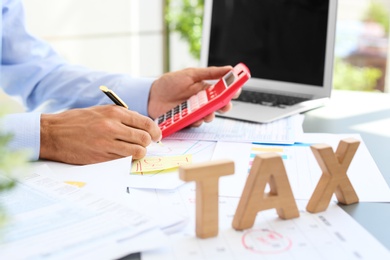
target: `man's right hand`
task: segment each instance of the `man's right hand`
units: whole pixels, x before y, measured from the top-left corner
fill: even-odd
[[[151,119],[136,112],[114,105],[106,105],[80,109],[75,109],[56,114],[41,114],[41,123],[40,159],[44,159],[79,165],[95,163],[116,159],[128,156],[133,156],[133,159],[139,159],[145,156],[146,152],[146,147],[153,141],[159,141],[161,138],[161,131],[155,122]]]

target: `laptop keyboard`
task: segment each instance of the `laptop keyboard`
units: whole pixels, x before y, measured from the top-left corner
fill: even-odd
[[[308,100],[307,98],[288,96],[276,94],[266,93],[257,92],[253,91],[243,90],[242,91],[240,95],[236,100],[239,101],[252,103],[264,105],[269,106],[284,107],[289,106]]]

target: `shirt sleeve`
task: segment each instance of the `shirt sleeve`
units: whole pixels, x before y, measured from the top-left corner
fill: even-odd
[[[2,27],[1,68],[1,86],[6,93],[22,102],[26,109],[26,114],[15,114],[7,115],[2,122],[5,129],[13,134],[12,148],[17,149],[29,148],[33,151],[31,160],[38,159],[40,146],[40,113],[54,113],[73,108],[79,108],[113,103],[99,89],[99,85],[104,85],[112,89],[128,104],[129,108],[147,116],[147,107],[150,88],[154,78],[139,78],[124,74],[114,74],[98,71],[94,71],[86,67],[70,64],[57,54],[50,45],[28,33],[25,24],[23,7],[20,0],[2,0]]]
[[[40,113],[19,113],[15,114],[6,115],[1,119],[2,127],[3,128],[1,132],[5,134],[11,134],[12,136],[10,143],[8,145],[9,150],[23,150],[27,152],[28,159],[35,160],[39,159],[40,139]]]

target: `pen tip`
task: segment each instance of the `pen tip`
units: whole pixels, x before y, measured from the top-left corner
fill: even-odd
[[[102,85],[103,86],[98,87],[100,88],[100,90],[104,91],[108,91],[108,88],[107,87]]]

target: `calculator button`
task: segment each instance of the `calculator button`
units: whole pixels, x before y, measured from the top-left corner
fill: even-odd
[[[157,123],[158,125],[162,123],[163,121],[164,123],[165,115],[163,115],[159,117]]]
[[[166,115],[166,119],[168,119],[172,117],[172,110],[171,110],[167,112]]]
[[[184,117],[188,114],[188,109],[186,109],[182,110],[182,114],[181,112],[183,118]]]
[[[202,106],[208,102],[207,95],[206,91],[204,90],[202,91],[201,91],[197,94],[199,102],[199,105]]]
[[[199,101],[197,96],[195,95],[191,97],[190,96],[188,107],[189,110],[192,111],[197,110],[199,107]]]

